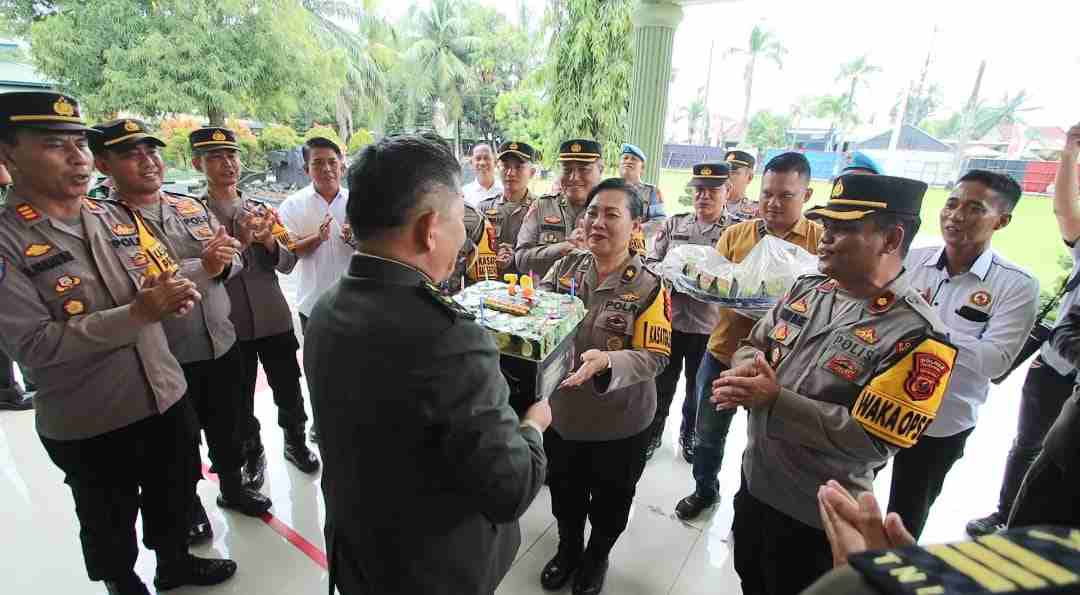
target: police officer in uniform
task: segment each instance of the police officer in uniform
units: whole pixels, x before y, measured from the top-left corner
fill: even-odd
[[[257,489],[262,486],[266,461],[260,435],[260,425],[254,414],[254,400],[258,367],[261,361],[278,410],[278,423],[284,433],[284,457],[304,473],[315,473],[320,462],[307,446],[305,439],[306,420],[300,383],[300,370],[296,355],[299,345],[293,329],[291,311],[279,285],[277,273],[290,274],[298,260],[289,247],[292,242],[272,207],[254,199],[243,197],[238,187],[241,166],[235,132],[226,128],[208,127],[195,130],[189,135],[194,167],[206,175],[208,183],[207,193],[201,199],[233,237],[243,237],[250,224],[255,224],[253,235],[243,251],[244,269],[225,284],[231,302],[230,317],[237,334],[237,344],[243,363],[244,392],[250,426],[245,448],[245,482]]]
[[[643,150],[635,145],[625,142],[622,147],[620,166],[620,174],[623,179],[636,190],[646,206],[646,213],[642,220],[647,222],[665,218],[664,198],[662,192],[658,186],[646,183],[641,180],[645,163],[647,159]]]
[[[557,194],[540,196],[525,216],[516,242],[515,261],[520,274],[533,274],[543,278],[556,260],[568,254],[573,250],[585,248],[583,232],[578,228],[587,203],[589,192],[600,182],[603,171],[602,150],[601,144],[593,140],[577,139],[561,143],[558,159],[562,168],[559,180],[561,191]]]
[[[745,593],[796,594],[830,569],[831,558],[816,499],[818,487],[834,477],[850,492],[872,491],[873,470],[901,449],[914,445],[934,419],[955,365],[956,349],[945,340],[946,329],[920,295],[903,277],[903,258],[918,227],[920,206],[927,184],[914,180],[884,176],[844,175],[836,181],[828,205],[810,210],[806,216],[821,220],[825,230],[818,248],[820,274],[801,277],[785,297],[758,323],[732,359],[732,368],[714,382],[711,403],[720,408],[746,407],[749,411],[748,445],[743,455],[743,484],[735,498],[734,562]]]
[[[539,287],[564,294],[575,290],[588,310],[574,337],[575,353],[580,354],[581,366],[562,383],[551,398],[552,430],[546,437],[553,514],[558,523],[559,543],[557,555],[546,564],[540,577],[543,588],[551,590],[561,589],[575,572],[574,595],[595,595],[603,589],[610,552],[627,525],[636,486],[644,469],[656,404],[655,376],[665,367],[671,352],[670,298],[659,277],[648,269],[642,256],[630,250],[631,231],[639,228],[644,206],[635,190],[619,178],[610,178],[589,192],[583,224],[589,251],[577,250],[556,262]],[[586,518],[592,526],[588,547],[583,543]]]
[[[500,279],[497,258],[497,248],[494,243],[495,231],[492,225],[479,209],[465,202],[463,221],[466,231],[466,237],[458,253],[453,272],[440,286],[443,293],[448,295],[460,292],[463,288],[483,280],[496,280]]]
[[[725,161],[730,167],[731,198],[727,205],[727,214],[734,223],[750,220],[760,217],[759,203],[748,198],[746,192],[753,179],[756,161],[754,157],[745,151],[734,150],[728,152],[725,157]]]
[[[134,119],[118,119],[95,126],[100,133],[90,140],[98,170],[111,176],[115,185],[115,199],[135,213],[141,223],[162,241],[177,260],[182,273],[196,284],[203,299],[189,316],[162,321],[170,348],[183,368],[190,398],[206,436],[212,464],[220,479],[219,506],[233,509],[250,516],[257,516],[271,508],[270,500],[242,482],[243,450],[248,411],[241,381],[237,377],[237,371],[243,369],[243,361],[236,345],[236,333],[229,318],[230,302],[224,283],[242,271],[239,241],[230,236],[204,204],[195,198],[165,193],[161,190],[165,167],[159,152],[164,143],[149,133],[143,123]],[[194,493],[195,509],[192,521],[192,541],[208,539],[212,532],[198,497]]]
[[[497,196],[480,202],[478,207],[494,228],[497,247],[497,261],[500,274],[519,273],[514,260],[514,246],[526,214],[534,202],[534,198],[529,188],[529,184],[534,174],[534,163],[537,158],[536,150],[529,144],[522,142],[508,141],[499,146],[497,157],[504,190]]]
[[[109,594],[144,595],[149,592],[133,571],[138,551],[134,523],[141,509],[144,544],[157,555],[156,587],[163,590],[185,585],[211,585],[233,576],[237,566],[230,560],[196,558],[188,554],[186,540],[199,457],[192,411],[180,365],[170,352],[160,320],[190,315],[201,297],[193,282],[178,276],[174,261],[159,241],[119,205],[85,199],[93,168],[86,128],[75,99],[49,91],[0,94],[0,160],[12,171],[17,187],[0,216],[0,349],[32,368],[38,383],[35,418],[38,434],[50,458],[63,471],[74,498],[86,568],[91,581],[105,581]]]
[[[696,381],[699,366],[706,349],[710,334],[717,324],[720,314],[719,306],[704,303],[677,292],[672,293],[672,355],[667,366],[657,379],[657,410],[652,427],[653,434],[649,448],[649,457],[660,446],[669,409],[674,397],[680,375],[685,365],[685,389],[679,442],[684,460],[693,463],[693,447],[698,395]],[[726,226],[725,206],[730,188],[727,182],[729,170],[727,163],[701,163],[693,166],[690,186],[694,193],[694,212],[669,216],[656,236],[646,262],[653,265],[662,262],[672,248],[687,244],[714,247]]]

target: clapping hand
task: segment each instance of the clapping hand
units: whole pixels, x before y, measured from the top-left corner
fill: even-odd
[[[226,266],[228,266],[241,248],[241,243],[226,232],[223,226],[219,226],[214,236],[207,242],[202,254],[203,267],[211,277],[216,277],[222,274]]]
[[[499,245],[496,260],[497,264],[500,270],[505,270],[509,268],[513,262],[513,247],[507,243],[503,243]]]
[[[732,409],[742,406],[751,409],[771,404],[779,396],[780,388],[775,371],[765,359],[762,353],[758,352],[753,361],[723,372],[713,383],[710,401],[716,405],[717,410]]]
[[[190,280],[176,275],[175,270],[169,270],[156,277],[144,277],[130,310],[132,317],[141,322],[148,323],[157,322],[170,315],[185,316],[201,298],[194,283]]]
[[[818,495],[819,513],[833,553],[834,567],[846,565],[850,555],[872,550],[896,548],[915,544],[916,540],[906,529],[898,514],[890,512],[883,521],[880,507],[872,492],[862,492],[857,499],[835,480],[831,480],[819,488]]]
[[[329,240],[330,236],[330,226],[333,219],[329,214],[324,219],[324,220],[320,226],[319,231],[319,237],[322,242]]]

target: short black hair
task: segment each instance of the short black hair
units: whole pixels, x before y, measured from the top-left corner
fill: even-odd
[[[811,168],[809,160],[802,153],[796,152],[786,152],[775,156],[766,164],[763,171],[763,175],[769,172],[784,173],[797,172],[800,178],[808,181],[811,176]]]
[[[385,230],[405,225],[410,212],[419,205],[426,194],[438,185],[454,188],[460,183],[461,168],[451,148],[439,137],[427,134],[386,137],[363,148],[350,168],[347,175],[349,194],[347,205],[347,216],[354,236],[360,241]]]
[[[987,170],[973,169],[964,174],[958,182],[965,182],[969,181],[982,183],[993,191],[1003,211],[1010,214],[1022,196],[1022,188],[1010,175]]]
[[[621,178],[613,177],[604,180],[589,192],[586,205],[590,204],[593,200],[601,191],[612,190],[622,191],[626,198],[626,206],[634,221],[640,220],[644,215],[644,204],[638,192]]]
[[[327,148],[333,150],[339,159],[343,158],[343,154],[339,146],[331,140],[324,137],[313,137],[305,142],[302,147],[302,154],[305,166],[308,166],[309,157],[312,150],[316,148]]]
[[[873,222],[879,230],[885,231],[898,226],[902,228],[904,233],[903,241],[901,247],[901,258],[906,258],[913,240],[918,231],[921,226],[921,218],[915,215],[889,212],[878,211],[867,216],[865,220]]]

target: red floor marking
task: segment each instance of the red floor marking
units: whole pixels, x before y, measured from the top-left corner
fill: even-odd
[[[260,517],[262,521],[282,537],[324,570],[328,570],[328,563],[326,555],[323,551],[272,514],[267,512]],[[210,472],[209,467],[204,463],[202,467],[203,476],[208,480],[217,483],[218,479],[217,475]]]

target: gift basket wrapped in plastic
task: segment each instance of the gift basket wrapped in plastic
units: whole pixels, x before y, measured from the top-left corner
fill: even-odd
[[[765,236],[750,252],[741,263],[732,263],[710,246],[683,245],[672,248],[661,264],[658,271],[671,282],[675,290],[705,303],[718,304],[754,318],[759,317],[773,307],[801,275],[817,272],[817,257],[796,245],[772,236]]]

